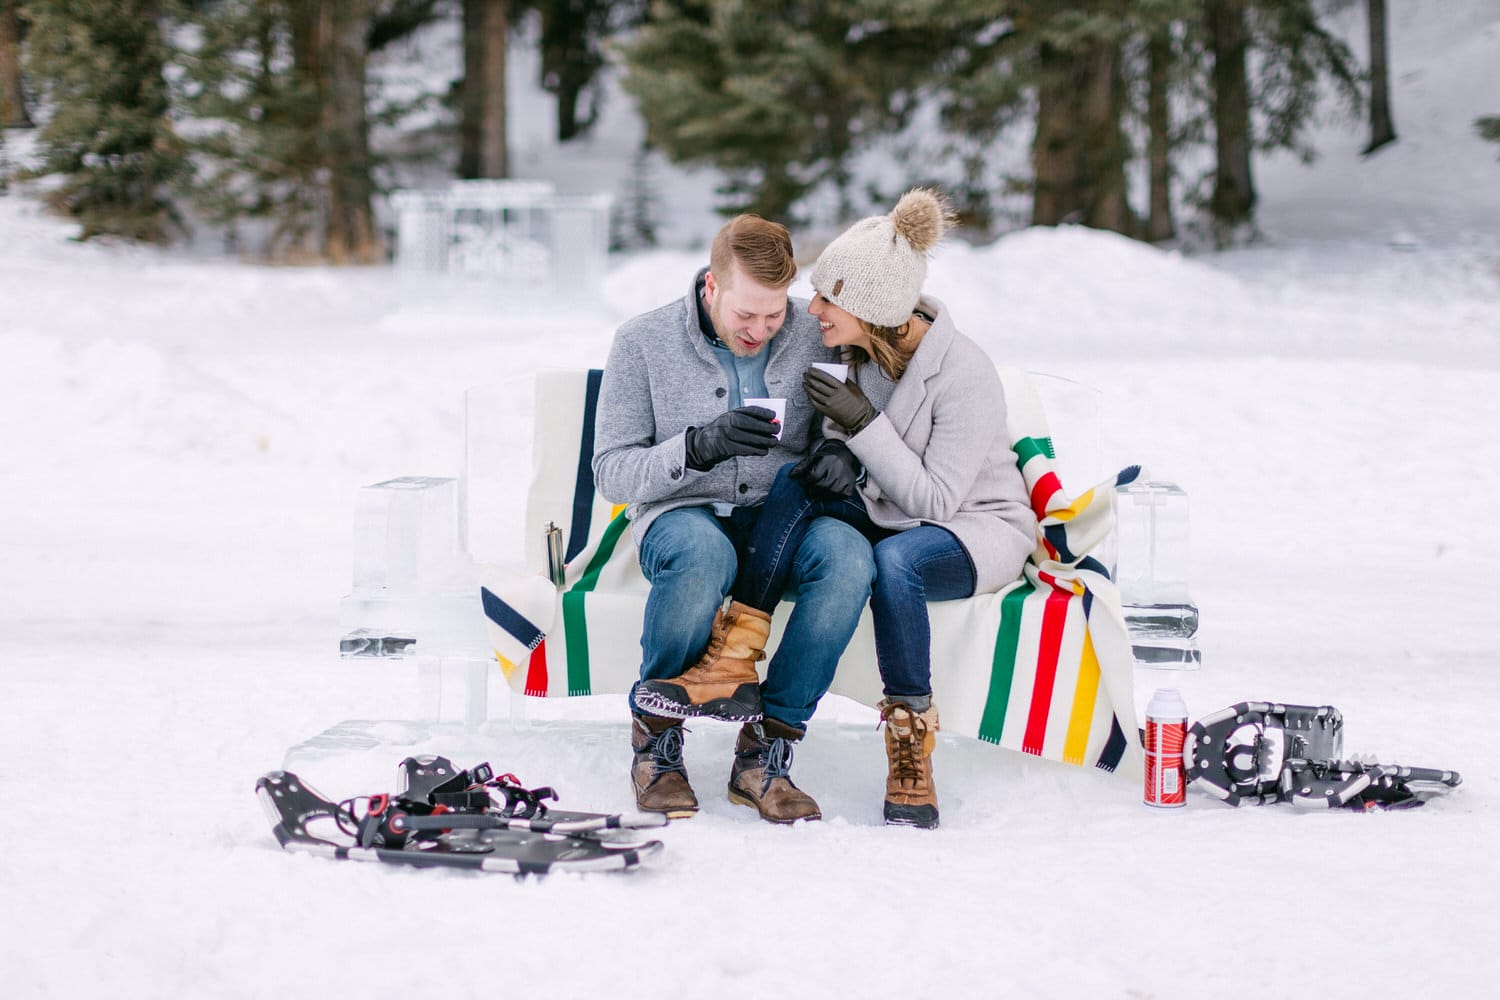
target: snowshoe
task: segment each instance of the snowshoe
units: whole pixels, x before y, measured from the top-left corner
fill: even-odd
[[[1190,729],[1183,756],[1187,778],[1233,806],[1248,798],[1260,803],[1280,800],[1283,764],[1288,758],[1311,759],[1333,759],[1342,756],[1342,715],[1332,706],[1317,707],[1245,701],[1199,719]]]
[[[274,771],[257,780],[256,790],[279,842],[284,849],[346,860],[360,860],[424,867],[452,867],[523,875],[562,871],[631,870],[663,849],[660,840],[619,841],[633,830],[666,825],[666,817],[653,814],[608,814],[549,811],[544,800],[557,797],[551,788],[527,789],[509,774],[496,779],[487,763],[468,771],[456,769],[446,757],[408,757],[401,765],[403,784],[399,793],[361,796],[336,802],[323,796],[292,772]],[[491,788],[498,790],[503,803],[490,796]]]
[[[1190,729],[1183,755],[1187,779],[1228,804],[1289,802],[1298,807],[1314,809],[1345,807],[1356,809],[1404,808],[1421,805],[1424,800],[1411,786],[1411,782],[1426,782],[1455,787],[1462,782],[1458,772],[1343,760],[1343,718],[1332,706],[1307,706],[1245,701],[1200,719]]]

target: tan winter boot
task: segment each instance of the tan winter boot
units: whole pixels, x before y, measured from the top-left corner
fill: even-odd
[[[734,602],[717,613],[707,647],[698,662],[677,677],[663,680],[643,680],[637,684],[633,698],[636,709],[653,715],[674,718],[700,717],[739,722],[756,721],[762,718],[762,705],[756,663],[765,657],[764,648],[770,635],[771,615],[739,602]]]
[[[735,758],[728,785],[728,797],[731,802],[755,808],[763,819],[777,823],[788,824],[800,820],[818,820],[822,816],[816,802],[792,783],[789,774],[792,757],[792,744],[802,738],[802,732],[768,717],[761,723],[748,723],[742,726],[736,743]]]
[[[698,800],[688,781],[682,757],[684,729],[680,721],[633,715],[632,732],[633,763],[631,773],[637,807],[642,811],[663,813],[674,819],[692,817],[698,809]]]
[[[884,802],[884,816],[886,824],[914,826],[929,829],[938,827],[939,817],[931,761],[939,720],[936,706],[917,712],[903,702],[883,700],[877,705],[885,730],[885,742],[889,765]]]

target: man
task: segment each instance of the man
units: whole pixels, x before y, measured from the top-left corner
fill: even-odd
[[[834,360],[803,303],[786,297],[796,270],[787,229],[751,214],[727,222],[713,241],[709,267],[699,272],[685,298],[625,322],[613,340],[600,391],[593,470],[599,493],[614,503],[627,502],[644,575],[651,585],[644,616],[641,679],[632,692],[632,777],[639,809],[690,817],[699,806],[682,762],[683,718],[742,720],[729,781],[730,800],[755,807],[766,820],[785,823],[821,817],[816,802],[790,780],[791,745],[800,739],[868,600],[874,569],[870,546],[854,528],[831,519],[816,520],[797,552],[792,584],[796,604],[762,686],[755,671],[769,635],[770,617],[736,602],[724,609],[761,502],[782,465],[804,458],[800,474],[819,487],[849,491],[860,468],[847,446],[817,440],[819,422],[800,385],[810,363]],[[745,399],[786,396],[785,419],[778,429],[771,409],[744,404]]]

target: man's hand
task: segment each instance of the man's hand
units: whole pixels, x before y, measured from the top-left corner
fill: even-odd
[[[853,495],[861,464],[850,449],[843,442],[829,440],[824,442],[792,469],[789,475],[803,486],[804,491],[816,499],[835,499]]]
[[[768,454],[777,443],[777,430],[774,411],[764,407],[748,406],[726,412],[703,426],[690,429],[686,437],[687,465],[697,471],[705,471],[729,458],[739,456],[762,456]]]
[[[804,388],[813,406],[822,414],[840,424],[851,436],[864,429],[879,413],[857,385],[839,380],[830,374],[819,369],[808,369],[803,378]]]

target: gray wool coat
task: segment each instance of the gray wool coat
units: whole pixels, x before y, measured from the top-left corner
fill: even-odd
[[[683,298],[625,322],[616,332],[605,367],[597,410],[593,469],[597,492],[612,503],[627,503],[633,536],[639,546],[655,518],[666,511],[721,501],[741,505],[761,503],[781,466],[804,456],[817,431],[816,415],[801,385],[802,375],[812,362],[836,360],[833,350],[823,346],[817,322],[806,313],[806,301],[789,297],[786,321],[769,343],[765,377],[768,395],[787,397],[786,413],[779,445],[767,455],[731,458],[702,473],[686,467],[685,432],[689,426],[702,426],[728,410],[729,378],[699,329],[695,281]]]
[[[901,530],[932,523],[950,530],[965,547],[976,569],[976,593],[994,592],[1017,579],[1035,544],[1036,521],[1007,429],[1004,391],[993,361],[978,345],[958,331],[942,302],[923,296],[922,311],[935,317],[881,414],[852,438],[831,420],[824,423],[824,434],[845,440],[867,470],[867,481],[859,487],[872,521],[882,527]]]

